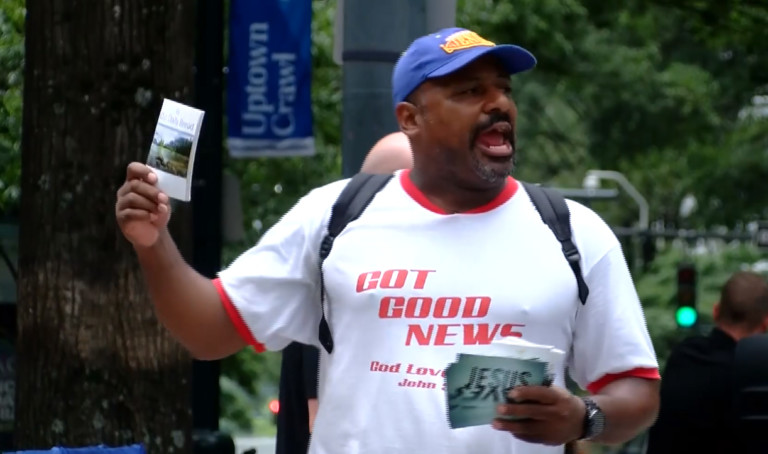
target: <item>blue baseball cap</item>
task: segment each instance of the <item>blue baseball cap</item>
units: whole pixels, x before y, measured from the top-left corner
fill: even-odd
[[[506,44],[498,45],[467,29],[455,27],[444,29],[416,39],[400,57],[394,68],[392,79],[392,93],[394,106],[405,100],[417,87],[427,80],[447,75],[460,69],[483,55],[495,55],[510,75],[532,69],[536,64],[536,59],[529,51],[519,46]]]

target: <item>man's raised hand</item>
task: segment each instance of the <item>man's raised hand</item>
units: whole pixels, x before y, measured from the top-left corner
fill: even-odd
[[[117,190],[117,199],[115,208],[117,222],[124,236],[136,247],[151,247],[156,243],[162,231],[166,227],[170,217],[169,197],[157,188],[158,177],[151,168],[144,164],[137,162],[132,162],[127,166],[125,183]]]

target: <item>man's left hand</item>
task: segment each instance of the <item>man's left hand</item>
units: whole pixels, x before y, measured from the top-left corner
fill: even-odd
[[[526,418],[525,420],[511,421],[495,419],[492,426],[496,429],[507,431],[517,438],[527,442],[554,446],[561,445],[579,438],[583,432],[586,408],[583,401],[572,394],[566,389],[554,386],[549,387],[539,386],[519,386],[509,392],[509,397],[515,401],[525,403],[499,404],[497,411],[500,416],[512,416]]]

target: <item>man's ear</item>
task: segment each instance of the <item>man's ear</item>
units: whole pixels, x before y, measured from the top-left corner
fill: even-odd
[[[760,326],[759,333],[768,333],[768,317],[766,317]]]
[[[713,309],[713,319],[714,321],[718,321],[720,313],[720,303],[718,302],[714,304]]]
[[[403,133],[410,137],[418,131],[420,126],[418,117],[419,111],[415,105],[408,102],[399,102],[395,109],[395,115],[401,130]]]

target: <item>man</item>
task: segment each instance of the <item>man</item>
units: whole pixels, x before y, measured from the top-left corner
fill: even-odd
[[[279,393],[280,409],[277,416],[277,426],[276,449],[277,454],[306,454],[311,432],[318,406],[317,394],[319,353],[316,347],[295,342],[283,349],[282,356]],[[401,132],[395,132],[384,136],[375,144],[366,156],[360,171],[368,173],[391,173],[400,169],[411,168],[412,164],[411,150],[406,136]]]
[[[765,333],[768,326],[768,285],[763,277],[753,272],[737,272],[731,276],[722,288],[719,302],[714,307],[713,313],[715,326],[707,336],[694,336],[683,341],[672,351],[664,372],[661,389],[661,407],[658,419],[649,432],[649,443],[648,454],[697,453],[748,453],[752,447],[740,445],[744,438],[739,432],[734,405],[734,357],[739,341],[755,334]]]
[[[401,171],[377,194],[360,217],[339,234],[322,269],[328,318],[336,343],[332,353],[321,352],[320,406],[313,429],[310,453],[492,453],[539,454],[562,453],[564,444],[584,437],[609,444],[627,441],[652,423],[658,407],[658,369],[643,315],[618,239],[593,211],[569,201],[574,236],[590,297],[584,306],[579,302],[575,278],[553,234],[541,220],[523,186],[509,176],[514,164],[516,108],[510,96],[510,75],[533,68],[536,60],[527,50],[511,45],[497,45],[468,30],[453,28],[419,38],[403,54],[393,70],[393,103],[400,130],[408,137],[413,154],[413,169]],[[156,188],[156,176],[142,163],[129,164],[125,183],[118,192],[116,215],[121,229],[134,246],[160,320],[183,345],[199,358],[222,358],[250,344],[257,349],[281,349],[293,341],[319,346],[320,282],[318,252],[333,204],[346,182],[335,182],[308,193],[251,249],[243,254],[211,283],[184,262],[167,231],[168,198]],[[594,394],[585,400],[566,391],[563,370],[556,371],[553,386],[516,386],[508,396],[517,403],[499,405],[498,414],[523,418],[517,422],[495,420],[493,424],[453,430],[447,425],[441,378],[419,387],[408,386],[407,366],[439,373],[462,351],[485,352],[494,337],[515,336],[568,351],[568,368],[575,381]]]
[[[283,350],[283,361],[281,369],[281,381],[280,394],[281,408],[288,406],[291,418],[281,413],[278,419],[277,454],[305,453],[318,405],[317,394],[317,384],[319,360],[317,348],[297,343],[293,343]],[[403,169],[411,169],[413,164],[412,154],[407,136],[401,132],[394,132],[384,136],[375,144],[366,156],[361,169],[365,173],[390,173]],[[566,445],[566,454],[583,452],[577,442]],[[307,409],[302,408],[303,399],[307,399]],[[308,425],[309,431],[303,430]],[[297,381],[294,375],[300,377]],[[283,406],[284,401],[288,404]]]

